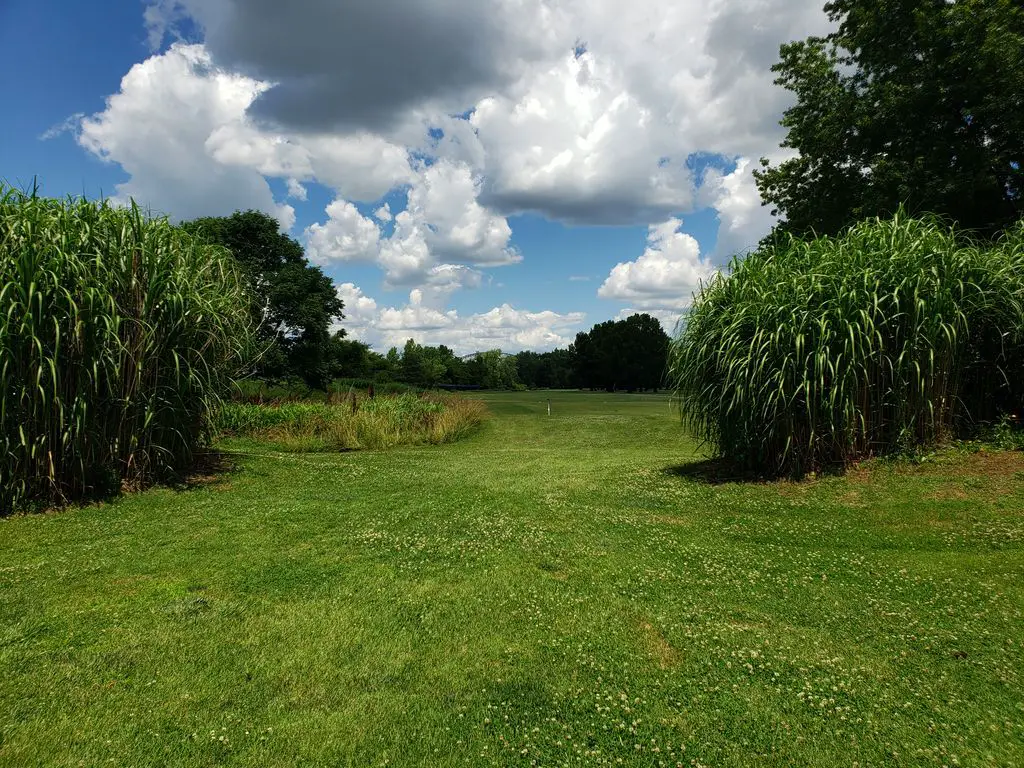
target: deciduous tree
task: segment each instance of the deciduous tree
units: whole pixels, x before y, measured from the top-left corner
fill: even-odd
[[[227,247],[244,270],[255,299],[253,311],[259,326],[259,338],[266,350],[255,372],[264,377],[298,376],[312,387],[324,388],[331,375],[331,324],[343,318],[343,305],[330,278],[306,260],[301,245],[280,230],[278,222],[267,214],[252,210],[225,217],[207,217],[184,223],[183,227],[211,242]]]
[[[794,234],[833,234],[859,219],[893,214],[902,203],[910,213],[936,213],[985,236],[992,236],[1024,216],[1024,6],[1017,0],[832,0],[824,8],[837,27],[833,34],[782,45],[776,82],[794,93],[797,102],[785,112],[782,125],[789,130],[783,146],[798,150],[799,156],[774,166],[762,159],[763,169],[755,174],[761,196],[785,220],[779,227]]]

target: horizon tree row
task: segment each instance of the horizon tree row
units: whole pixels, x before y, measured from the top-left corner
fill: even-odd
[[[329,368],[332,379],[355,380],[380,383],[395,382],[423,388],[441,387],[495,389],[574,388],[615,391],[657,390],[663,386],[670,340],[657,319],[647,314],[637,314],[623,320],[600,323],[587,332],[580,332],[568,349],[557,349],[546,352],[524,351],[510,355],[495,349],[459,356],[447,346],[422,345],[409,338],[401,349],[392,346],[385,355],[374,351],[368,344],[336,335],[332,340],[332,359]]]
[[[419,387],[474,387],[490,389],[560,388],[656,390],[662,386],[670,341],[658,321],[648,314],[638,314],[624,320],[610,320],[578,335],[570,348],[541,353],[528,350],[511,356],[494,348],[462,357],[446,346],[424,346],[411,339],[381,355],[362,342],[348,339],[345,330],[331,330],[343,317],[344,304],[329,277],[320,268],[308,262],[300,243],[280,230],[278,221],[264,212],[249,210],[222,217],[206,217],[182,223],[181,228],[209,243],[225,247],[233,254],[253,296],[252,319],[262,351],[251,367],[250,376],[261,381],[299,381],[310,390],[325,390],[334,379],[354,379],[385,383],[396,382]]]

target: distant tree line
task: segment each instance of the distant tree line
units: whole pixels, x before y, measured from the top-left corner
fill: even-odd
[[[366,344],[337,334],[332,340],[333,354],[331,372],[332,378],[355,379],[382,382],[394,381],[425,388],[442,387],[500,389],[544,388],[579,388],[595,390],[658,390],[663,384],[670,338],[651,315],[639,314],[620,321],[607,321],[580,335],[569,348],[543,352],[524,351],[512,356],[496,349],[459,357],[449,347],[420,345],[410,338],[401,349],[393,347],[385,354],[376,353]]]
[[[430,388],[436,387],[513,389],[521,386],[515,356],[507,355],[499,350],[489,350],[461,357],[445,345],[433,346],[422,345],[409,338],[402,348],[392,347],[384,354],[377,353],[366,343],[345,338],[339,331],[332,341],[334,354],[332,372],[334,379],[356,379],[374,382],[398,382],[417,387]]]
[[[312,389],[324,389],[336,379],[357,379],[372,382],[398,382],[418,387],[470,387],[492,389],[539,388],[576,388],[614,390],[655,390],[662,386],[670,340],[657,320],[646,313],[603,323],[578,336],[568,349],[507,355],[496,348],[461,357],[445,345],[426,346],[409,339],[402,348],[392,348],[385,354],[376,353],[367,344],[347,338],[344,330],[331,331],[344,317],[344,306],[330,278],[306,260],[300,243],[280,231],[278,221],[263,212],[247,211],[224,217],[202,218],[182,224],[183,229],[230,250],[244,273],[252,300],[252,314],[262,352],[251,368],[251,376],[264,381],[297,381]]]

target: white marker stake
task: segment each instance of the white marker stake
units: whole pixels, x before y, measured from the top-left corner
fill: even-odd
[[[551,412],[551,402],[549,398],[547,401],[547,414],[550,418]]]

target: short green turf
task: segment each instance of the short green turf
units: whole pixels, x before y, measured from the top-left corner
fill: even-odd
[[[224,444],[239,466],[220,480],[183,491],[156,489],[107,504],[0,520],[0,766],[127,766],[798,765],[1024,765],[1024,464],[1019,454],[943,455],[921,466],[888,466],[804,484],[709,484],[684,469],[700,458],[663,396],[533,392],[484,396],[494,417],[472,437],[453,445],[338,454],[288,454],[249,441]]]

